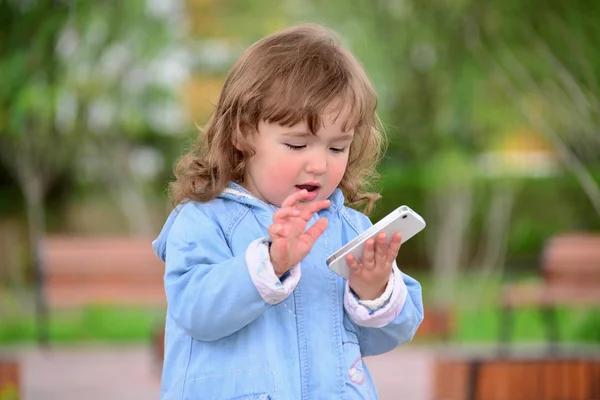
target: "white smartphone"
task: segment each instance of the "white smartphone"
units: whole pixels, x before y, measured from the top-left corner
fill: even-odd
[[[357,260],[361,260],[363,253],[366,241],[371,238],[375,238],[380,232],[385,232],[387,243],[390,243],[394,233],[399,232],[402,234],[401,242],[404,243],[425,228],[426,224],[423,218],[407,206],[400,206],[367,230],[328,257],[327,262],[328,267],[334,272],[347,280],[350,275],[350,270],[346,260],[347,254],[352,254]]]

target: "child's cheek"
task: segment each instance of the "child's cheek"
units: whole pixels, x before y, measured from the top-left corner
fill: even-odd
[[[331,183],[335,183],[336,188],[342,179],[346,169],[347,161],[340,160],[340,161],[330,164],[328,172],[329,174],[329,180]]]
[[[295,179],[296,181],[297,174],[294,170],[293,166],[288,163],[279,163],[273,168],[271,170],[269,174],[270,178],[267,183],[271,189],[277,189],[281,190],[282,186],[283,187],[289,188],[290,184],[292,186],[296,184]]]

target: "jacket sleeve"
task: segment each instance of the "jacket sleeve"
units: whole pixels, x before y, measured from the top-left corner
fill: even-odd
[[[395,317],[390,320],[387,307],[383,307],[381,312],[386,314],[386,323],[373,324],[377,319],[366,316],[359,321],[354,315],[348,314],[355,325],[362,355],[367,356],[382,354],[391,350],[399,345],[412,339],[423,319],[423,305],[421,287],[418,281],[399,271],[394,264],[394,275],[397,280],[389,303],[401,304],[401,308],[394,311]],[[373,223],[364,215],[358,213],[359,231],[362,232],[370,227]],[[371,317],[376,317],[378,312],[376,310]],[[349,307],[345,306],[347,312]],[[364,306],[360,308],[364,311]]]
[[[407,289],[407,295],[403,306],[397,317],[385,326],[378,328],[362,327],[357,325],[357,329],[362,356],[378,355],[389,351],[401,344],[410,341],[413,337],[423,319],[423,307],[421,289],[420,284],[414,279],[403,273],[401,273],[405,285]]]
[[[362,327],[373,327],[377,328],[385,326],[396,318],[403,308],[407,295],[407,288],[405,284],[401,273],[394,262],[390,277],[384,293],[377,299],[368,301],[360,300],[358,298],[351,289],[347,280],[346,284],[346,288],[344,296],[344,307],[351,321]]]
[[[166,258],[165,289],[168,305],[168,311],[179,326],[190,336],[200,341],[214,341],[232,334],[249,324],[257,318],[272,305],[284,300],[293,291],[299,280],[299,265],[292,268],[290,276],[281,283],[274,273],[268,257],[268,248],[264,239],[258,239],[250,244],[245,254],[234,256],[220,227],[211,218],[193,205],[182,208],[168,235],[166,245]],[[257,287],[256,278],[252,276],[249,270],[257,271],[268,277]]]

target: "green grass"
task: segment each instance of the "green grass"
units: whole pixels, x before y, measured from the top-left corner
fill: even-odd
[[[455,298],[450,307],[454,314],[454,330],[450,339],[460,343],[468,343],[497,342],[499,338],[499,327],[501,322],[499,304],[500,295],[503,284],[503,280],[499,278],[490,279],[483,287],[480,279],[476,276],[468,275],[461,275],[456,285]],[[582,342],[600,343],[600,317],[599,308],[559,307],[556,312],[557,324],[561,341]],[[545,342],[547,338],[545,322],[539,308],[518,308],[513,311],[512,323],[513,327],[511,337],[513,342]],[[432,303],[436,289],[430,277],[426,275],[422,276],[413,275],[421,283],[426,306]],[[536,281],[537,276],[528,275],[524,276],[515,276],[510,280],[527,281]]]
[[[97,341],[132,342],[148,340],[156,328],[164,324],[164,310],[133,308],[94,306],[75,311],[55,311],[50,314],[50,327],[49,334],[51,342],[76,342]],[[36,322],[33,314],[21,315],[4,315],[0,324],[0,345],[34,342],[36,338]]]
[[[50,338],[52,342],[137,342],[148,341],[156,329],[164,324],[164,310],[101,306],[94,306],[71,312],[61,311],[51,311],[50,330]],[[476,278],[461,276],[457,286],[456,297],[451,307],[455,315],[452,340],[461,343],[497,342],[500,319],[498,305],[501,282],[497,278],[482,288]],[[21,303],[9,298],[0,296],[0,301],[8,307],[0,308],[0,346],[34,342],[36,337],[36,325],[33,313],[22,311],[32,307],[19,307]],[[561,339],[567,341],[600,343],[600,314],[597,309],[565,308],[558,309],[557,316]],[[513,323],[513,342],[542,342],[546,340],[545,325],[538,309],[519,309],[514,312]],[[421,282],[426,305],[431,304],[434,288],[428,276],[414,276]]]
[[[464,343],[473,342],[493,342],[498,340],[500,319],[499,309],[495,307],[489,307],[480,310],[462,309],[458,312],[456,327],[453,337],[455,341]],[[600,317],[597,310],[589,309],[567,308],[557,308],[557,324],[561,340],[571,342],[593,342],[600,343]],[[539,342],[547,340],[546,326],[539,310],[531,308],[514,310],[512,337],[514,342]]]

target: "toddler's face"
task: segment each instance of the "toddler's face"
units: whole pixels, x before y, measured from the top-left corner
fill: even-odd
[[[276,123],[260,122],[256,133],[249,138],[257,153],[248,161],[243,183],[244,187],[262,200],[279,207],[288,196],[299,190],[306,189],[310,192],[307,201],[313,201],[327,199],[337,187],[341,181],[347,165],[350,146],[354,136],[354,130],[342,131],[344,115],[334,112],[323,116],[321,128],[317,132],[316,136],[311,134],[305,122],[289,127],[282,126]]]

